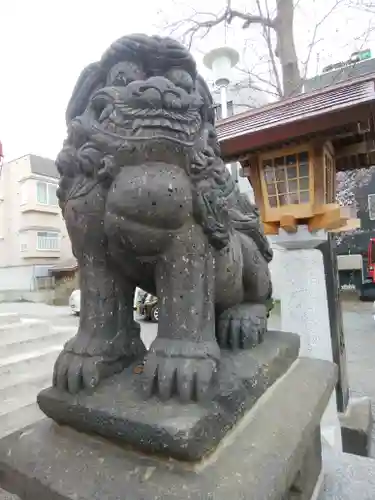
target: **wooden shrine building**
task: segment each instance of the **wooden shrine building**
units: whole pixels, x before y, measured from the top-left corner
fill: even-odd
[[[359,226],[359,222],[349,210],[336,205],[336,171],[355,169],[375,165],[375,73],[364,77],[348,80],[342,83],[267,105],[261,108],[235,115],[218,122],[217,130],[223,158],[227,162],[239,161],[243,168],[243,172],[250,180],[267,234],[277,234],[279,226],[290,232],[296,231],[298,224],[308,224],[310,230],[323,229],[331,231],[354,229]]]

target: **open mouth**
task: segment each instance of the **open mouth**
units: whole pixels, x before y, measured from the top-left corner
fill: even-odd
[[[121,101],[103,102],[102,96],[98,96],[102,99],[93,99],[93,108],[95,125],[105,132],[123,137],[130,141],[137,141],[155,139],[166,139],[173,142],[184,143],[191,145],[197,137],[201,127],[201,117],[199,111],[195,109],[179,110],[180,111],[151,108],[139,109],[128,106]]]

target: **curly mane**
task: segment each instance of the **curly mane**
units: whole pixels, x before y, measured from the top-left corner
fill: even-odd
[[[191,149],[190,166],[187,172],[192,184],[195,217],[202,227],[215,248],[220,249],[227,245],[232,231],[236,230],[251,237],[257,244],[262,254],[268,262],[272,259],[272,251],[262,231],[258,210],[239,190],[231,175],[220,157],[220,149],[215,130],[215,121],[212,95],[204,79],[197,74],[195,62],[188,50],[175,40],[156,36],[130,35],[121,38],[112,44],[99,61],[91,64],[84,69],[78,79],[67,107],[66,118],[68,129],[68,137],[56,161],[57,167],[61,177],[58,195],[62,210],[68,199],[85,195],[99,182],[109,186],[120,168],[115,159],[116,154],[123,146],[122,138],[115,139],[94,130],[85,112],[94,93],[105,86],[110,68],[121,61],[144,61],[145,67],[166,70],[171,67],[182,67],[190,73],[196,83],[196,89],[203,101],[201,112],[203,132],[206,136],[205,145],[201,150]]]

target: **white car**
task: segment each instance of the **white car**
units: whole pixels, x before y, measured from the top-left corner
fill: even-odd
[[[69,305],[73,314],[78,315],[80,314],[80,310],[81,294],[79,288],[78,290],[74,290],[70,296],[69,301]]]
[[[80,306],[81,299],[81,293],[79,289],[73,291],[69,299],[69,305],[73,314],[77,315],[77,317],[80,313],[81,304]],[[134,296],[134,302],[133,306],[135,310],[136,307],[136,303],[138,295],[141,290],[137,287]]]

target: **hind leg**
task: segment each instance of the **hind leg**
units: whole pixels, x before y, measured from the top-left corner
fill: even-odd
[[[99,187],[84,197],[68,201],[64,213],[68,230],[71,238],[74,253],[78,261],[80,273],[81,307],[78,333],[64,347],[55,364],[53,382],[60,389],[75,393],[85,388],[93,388],[104,378],[121,371],[136,357],[143,355],[145,349],[140,338],[140,328],[133,318],[133,304],[134,286],[116,273],[108,259],[106,240],[103,227],[103,219],[105,198]]]
[[[217,323],[217,337],[219,345],[223,348],[238,349],[247,349],[255,347],[262,342],[267,327],[268,309],[267,301],[272,292],[272,288],[270,275],[267,263],[252,240],[241,234],[237,234],[235,244],[241,249],[240,256],[242,263],[242,268],[239,276],[241,280],[242,295],[241,299],[238,303],[227,308],[219,315]]]

